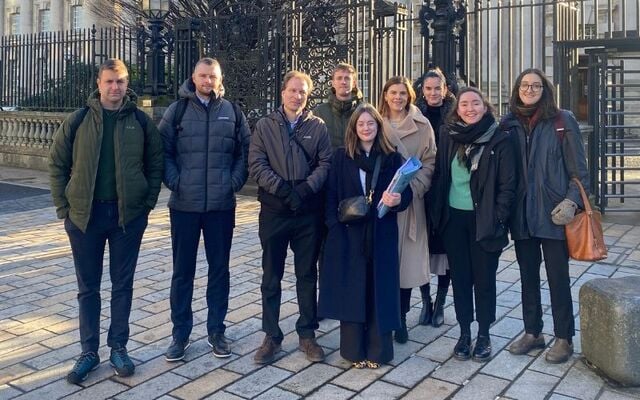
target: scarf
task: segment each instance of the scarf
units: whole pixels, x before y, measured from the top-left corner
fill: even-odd
[[[471,172],[477,170],[480,158],[485,146],[492,138],[498,125],[493,115],[489,113],[485,113],[481,120],[474,124],[470,125],[459,122],[448,124],[449,132],[451,138],[457,145],[457,157],[467,168]]]

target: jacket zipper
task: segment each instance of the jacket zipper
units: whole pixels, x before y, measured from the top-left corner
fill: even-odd
[[[204,208],[203,212],[207,212],[208,194],[208,167],[209,145],[209,136],[210,114],[210,110],[214,99],[211,99],[205,108],[204,104],[203,106],[206,116],[205,142],[205,177],[204,204]]]
[[[124,128],[125,123],[121,123],[121,129],[118,129],[118,122],[120,122],[120,112],[118,112],[116,119],[116,124],[114,132],[114,148],[117,154],[117,157],[114,156],[118,163],[116,163],[116,169],[117,173],[116,180],[116,189],[118,184],[118,177],[121,183],[122,193],[121,199],[118,199],[118,204],[119,216],[122,222],[122,229],[123,233],[126,233],[125,219],[125,207],[124,206],[126,197],[125,190],[125,183],[122,174],[122,160],[120,160],[121,155],[120,146],[121,141],[118,139],[118,135],[123,136],[124,132]],[[121,203],[123,206],[119,207]]]

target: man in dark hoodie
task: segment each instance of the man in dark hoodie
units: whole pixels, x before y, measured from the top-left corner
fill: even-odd
[[[208,279],[206,295],[208,309],[207,322],[208,343],[216,357],[225,358],[230,356],[230,342],[224,335],[230,285],[229,261],[232,237],[235,224],[236,194],[247,181],[247,157],[250,133],[245,116],[236,106],[221,96],[222,72],[218,61],[211,58],[203,58],[197,62],[191,77],[184,82],[179,91],[180,99],[168,107],[159,125],[164,144],[165,164],[164,184],[172,191],[169,202],[173,260],[173,272],[170,295],[170,299],[173,341],[165,353],[166,360],[171,362],[184,359],[185,351],[190,345],[189,337],[193,326],[192,300],[198,247],[202,231],[208,267]]]
[[[352,65],[345,63],[339,63],[334,69],[332,73],[331,82],[332,87],[327,101],[318,105],[313,111],[314,115],[320,118],[325,122],[333,149],[344,145],[344,136],[348,122],[354,110],[363,100],[363,96],[357,85],[357,73],[355,69]]]
[[[72,113],[55,133],[49,160],[51,193],[59,218],[64,218],[64,226],[70,241],[78,285],[79,325],[82,353],[67,377],[68,382],[78,384],[86,379],[91,371],[99,367],[100,361],[98,354],[100,334],[101,309],[100,286],[102,276],[105,245],[109,241],[109,273],[111,281],[111,321],[106,342],[111,349],[110,362],[118,376],[124,377],[133,375],[135,367],[126,350],[129,334],[129,318],[132,301],[134,275],[139,251],[149,212],[156,204],[161,185],[163,165],[162,143],[156,127],[145,114],[136,107],[136,96],[128,87],[128,72],[124,63],[117,59],[108,59],[100,67],[97,80],[98,89],[90,96],[85,107]]]
[[[262,260],[263,273],[261,286],[263,316],[262,327],[266,334],[263,343],[254,356],[254,361],[259,364],[270,363],[282,346],[283,334],[278,324],[281,299],[281,282],[284,272],[287,249],[289,245],[294,253],[297,297],[300,315],[296,323],[296,331],[299,337],[299,349],[305,353],[309,361],[318,362],[324,360],[324,352],[315,340],[315,331],[318,327],[316,291],[317,285],[317,261],[321,237],[321,214],[316,212],[323,202],[320,192],[327,177],[330,164],[331,150],[330,140],[324,122],[305,109],[308,96],[314,87],[308,75],[298,71],[290,71],[283,77],[282,106],[257,122],[251,141],[249,153],[249,172],[259,186],[258,199],[261,204],[259,219],[259,235],[263,251]]]

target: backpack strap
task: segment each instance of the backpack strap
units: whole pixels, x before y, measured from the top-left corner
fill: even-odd
[[[559,141],[562,142],[564,138],[566,130],[566,129],[563,117],[563,111],[559,110],[554,119],[554,127],[556,135]]]
[[[183,128],[181,122],[186,111],[188,105],[189,99],[187,98],[182,98],[178,100],[174,114],[172,123],[177,135]]]
[[[89,106],[85,106],[76,113],[74,118],[70,123],[70,133],[69,135],[71,144],[73,144],[75,140],[76,133],[80,125],[86,116],[89,110]]]

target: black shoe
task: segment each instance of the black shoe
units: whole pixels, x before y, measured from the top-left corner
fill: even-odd
[[[124,377],[132,376],[135,370],[135,366],[128,355],[126,348],[122,346],[111,348],[110,360],[110,364],[114,369],[117,376]]]
[[[99,367],[100,361],[98,354],[94,352],[85,352],[80,355],[73,368],[67,376],[66,378],[68,382],[74,384],[78,384],[87,379],[89,373]]]
[[[491,356],[492,348],[489,336],[481,336],[479,335],[476,340],[476,343],[474,348],[472,357],[473,361],[480,362],[486,362],[490,360]]]
[[[191,342],[187,339],[184,341],[174,339],[165,354],[166,361],[172,362],[179,361],[183,359],[185,355],[185,351],[190,347]]]
[[[432,315],[432,303],[430,295],[427,294],[426,297],[423,293],[422,300],[422,309],[419,318],[419,325],[428,325],[431,323]]]
[[[397,330],[395,332],[394,338],[397,343],[403,344],[407,342],[408,340],[408,332],[406,322],[406,316],[401,316],[401,327]]]
[[[464,361],[470,359],[471,349],[471,338],[469,334],[462,334],[454,348],[453,355],[456,359]]]
[[[446,297],[448,289],[439,287],[437,293],[433,308],[433,312],[431,318],[431,325],[434,327],[438,327],[444,324],[444,306],[446,301]]]
[[[207,341],[209,345],[213,350],[214,356],[218,358],[226,358],[231,356],[230,347],[230,340],[225,337],[223,333],[214,333],[209,335]]]

